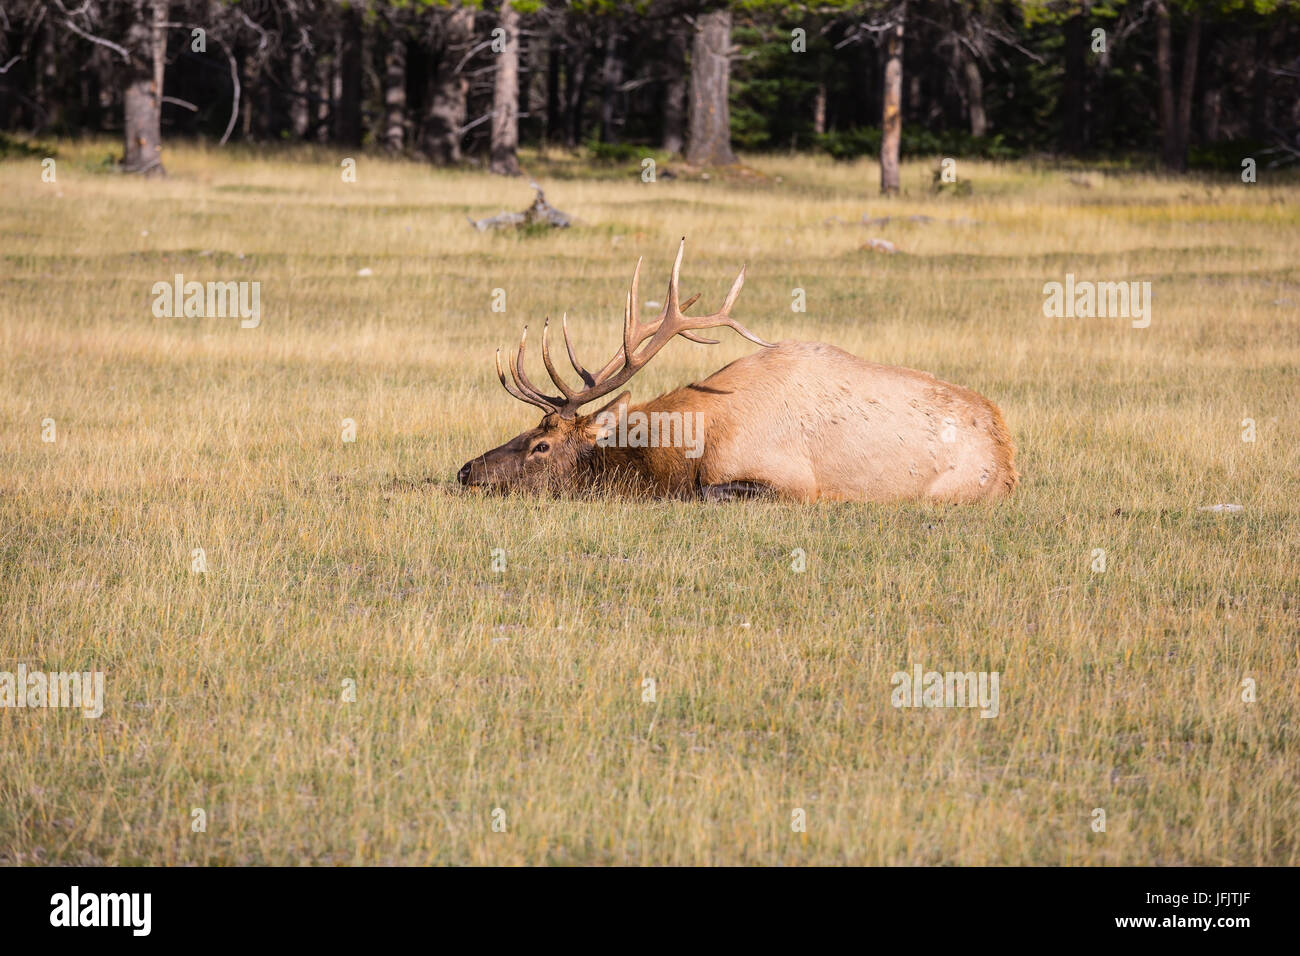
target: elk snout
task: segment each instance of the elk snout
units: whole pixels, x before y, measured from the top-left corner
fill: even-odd
[[[485,461],[480,457],[467,462],[458,470],[457,479],[460,485],[466,487],[473,487],[483,485],[485,476],[484,471]]]

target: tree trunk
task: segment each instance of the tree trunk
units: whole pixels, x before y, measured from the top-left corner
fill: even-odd
[[[1178,153],[1181,170],[1185,170],[1191,130],[1191,119],[1198,59],[1201,29],[1201,12],[1198,6],[1193,12],[1187,29],[1178,106]]]
[[[315,81],[317,85],[315,111],[316,117],[310,132],[310,137],[322,144],[330,140],[330,129],[333,124],[337,101],[334,89],[334,73],[331,62],[322,56],[315,61]]]
[[[360,146],[362,139],[362,118],[361,109],[362,87],[362,23],[359,7],[349,6],[344,9],[340,26],[340,55],[339,98],[335,136],[343,146]]]
[[[698,16],[692,54],[689,132],[686,156],[687,162],[695,166],[728,165],[737,161],[730,144],[729,91],[729,75],[731,36],[731,12],[720,8]]]
[[[403,149],[405,140],[406,98],[406,39],[400,26],[390,21],[387,25],[384,83],[384,103],[385,107],[384,140],[385,147],[390,151],[399,152]]]
[[[662,149],[671,154],[679,154],[683,148],[686,117],[686,39],[682,29],[674,25],[668,28],[664,61],[666,77],[664,93],[663,112]]]
[[[1202,132],[1203,140],[1207,143],[1215,143],[1219,141],[1222,116],[1222,90],[1216,86],[1204,91],[1202,103]]]
[[[124,153],[122,164],[124,171],[155,175],[165,174],[161,158],[161,110],[163,71],[165,63],[167,0],[133,0],[130,10],[131,21],[126,33],[126,48],[131,56],[125,68],[123,93],[124,115]]]
[[[1160,90],[1159,109],[1159,119],[1162,142],[1162,161],[1167,169],[1180,170],[1183,164],[1179,155],[1174,83],[1173,76],[1170,14],[1166,0],[1157,0],[1156,7],[1157,72]]]
[[[818,84],[815,95],[813,115],[813,131],[815,135],[820,136],[825,135],[826,129],[827,85],[823,82]]]
[[[93,51],[78,71],[79,99],[78,122],[86,129],[97,130],[101,128],[100,79],[100,67]],[[0,52],[0,59],[5,59],[3,52]]]
[[[618,87],[622,84],[623,70],[623,62],[618,53],[618,25],[613,24],[607,36],[602,76],[601,126],[601,142],[616,143],[618,138],[616,123]]]
[[[899,10],[897,22],[889,32],[887,44],[887,56],[884,74],[884,89],[882,113],[881,167],[881,193],[887,195],[896,195],[900,190],[900,165],[899,156],[901,139],[904,24],[906,9],[905,3]]]
[[[32,102],[34,106],[34,121],[31,125],[32,133],[39,135],[48,128],[60,126],[62,110],[59,93],[59,58],[57,52],[57,29],[53,16],[46,16],[40,29],[38,62],[34,74]]]
[[[1077,155],[1086,149],[1088,139],[1085,126],[1087,57],[1089,35],[1087,25],[1088,10],[1086,3],[1070,17],[1064,25],[1065,71],[1063,90],[1063,117],[1061,147],[1064,152]]]
[[[515,176],[520,175],[517,154],[518,137],[519,57],[519,19],[511,0],[502,0],[499,15],[499,25],[504,31],[504,48],[497,55],[493,101],[493,116],[491,122],[490,171],[497,174]]]
[[[566,68],[565,93],[567,120],[565,141],[568,148],[573,149],[581,142],[583,133],[583,110],[586,93],[586,76],[588,59],[585,51],[578,43],[571,46],[570,56]]]
[[[310,101],[309,96],[312,92],[312,84],[303,53],[295,48],[289,57],[290,85],[292,94],[290,102],[290,124],[295,138],[301,140],[306,137],[310,124]]]
[[[1202,84],[1201,119],[1201,134],[1202,142],[1209,144],[1217,143],[1220,138],[1220,132],[1223,115],[1223,85],[1224,69],[1222,49],[1212,45],[1207,55],[1205,78]]]
[[[456,164],[462,160],[461,142],[462,130],[466,122],[468,79],[458,67],[468,52],[472,43],[475,11],[471,8],[458,6],[442,13],[444,40],[436,68],[432,72],[432,89],[423,128],[422,151],[433,161],[440,164]]]
[[[987,133],[988,124],[985,110],[982,79],[978,64],[973,56],[967,53],[963,64],[969,101],[969,114],[971,134],[976,137],[984,137]]]
[[[273,81],[261,84],[261,109],[257,112],[261,121],[259,135],[272,142],[282,141],[293,126],[291,116],[294,100],[291,89],[280,82],[288,68],[288,57],[282,49],[267,53],[267,58],[262,67],[263,75],[271,77]]]
[[[968,56],[964,45],[953,38],[950,61],[945,70],[940,56],[932,56],[931,72],[934,88],[939,91],[937,109],[944,117],[942,129],[955,129],[970,123],[969,109],[970,103],[967,78],[965,67]]]
[[[1251,138],[1261,142],[1267,140],[1272,124],[1272,107],[1273,99],[1271,95],[1269,67],[1272,60],[1273,34],[1275,26],[1265,19],[1260,25],[1255,35],[1254,51],[1251,60],[1252,71],[1250,83],[1251,94],[1250,98],[1249,133]]]
[[[1201,15],[1199,9],[1194,11],[1188,24],[1182,68],[1181,88],[1176,88],[1173,76],[1171,26],[1168,0],[1156,0],[1157,29],[1157,67],[1160,89],[1159,111],[1162,142],[1162,162],[1167,169],[1180,172],[1186,170],[1187,156],[1200,36]]]
[[[239,120],[241,126],[242,138],[246,141],[252,141],[252,106],[253,100],[252,91],[250,90],[241,97],[239,111],[240,109]],[[246,83],[244,88],[247,89]]]
[[[548,143],[563,139],[563,110],[560,89],[560,79],[562,63],[561,50],[561,41],[558,36],[558,31],[551,31],[548,40],[546,94],[546,116],[545,137]]]

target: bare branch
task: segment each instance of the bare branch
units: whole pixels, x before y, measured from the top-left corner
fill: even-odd
[[[476,53],[485,48],[490,46],[494,41],[490,39],[480,43],[469,50],[462,59],[456,66],[452,72],[459,73],[465,65]]]
[[[463,126],[456,130],[456,135],[462,135],[469,130],[488,121],[494,116],[496,111],[493,110]]]
[[[229,61],[233,91],[231,113],[227,128],[219,141],[219,145],[225,145],[234,129],[237,119],[239,110],[241,91],[238,75],[238,69],[236,59],[227,47],[226,54]]]
[[[126,49],[119,45],[103,38],[93,35],[81,29],[70,18],[65,20],[65,25],[75,33],[92,42],[106,47],[119,54],[125,61],[129,62],[131,58],[130,54]],[[60,7],[63,5],[59,3]]]

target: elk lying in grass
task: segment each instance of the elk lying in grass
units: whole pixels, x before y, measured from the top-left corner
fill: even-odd
[[[961,503],[1000,498],[1017,486],[1013,444],[998,408],[981,395],[915,370],[872,364],[827,344],[786,341],[773,345],[752,334],[729,315],[745,281],[743,267],[718,313],[693,317],[683,314],[700,296],[679,304],[678,286],[684,239],[673,267],[663,311],[652,323],[638,321],[639,259],[625,303],[623,346],[598,372],[590,373],[577,360],[563,320],[567,356],[584,386],[574,388],[557,373],[548,348],[549,319],[542,332],[542,362],[561,395],[547,395],[533,385],[524,370],[526,327],[507,379],[497,350],[497,375],[509,394],[544,411],[540,425],[467,462],[457,474],[461,485],[488,490],[579,491],[610,485],[639,489],[658,497],[721,499],[760,495],[800,501],[818,500],[887,501],[921,499]],[[580,414],[580,408],[621,388],[676,335],[704,344],[716,344],[695,331],[727,326],[764,349],[732,363],[707,378],[635,406],[626,390],[592,414]]]

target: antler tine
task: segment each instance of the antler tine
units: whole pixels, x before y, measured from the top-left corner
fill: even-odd
[[[685,237],[680,240],[677,256],[672,270],[666,304],[658,321],[654,325],[650,334],[657,333],[660,326],[671,314],[681,315],[702,297],[700,292],[695,294],[679,305],[679,273],[684,251]],[[710,339],[685,330],[679,333],[683,338],[702,344],[719,344],[719,340]]]
[[[549,352],[549,315],[544,322],[542,337],[542,356],[545,367],[552,381],[559,389],[567,400],[572,399],[575,393],[570,389],[558,374],[552,362]]]
[[[567,312],[563,314],[562,325],[565,341],[566,349],[572,366],[589,388],[595,385],[595,378],[581,365],[577,359],[568,333],[567,324]]]
[[[752,333],[742,325],[730,316],[730,311],[743,287],[746,275],[746,266],[742,267],[736,278],[719,311],[709,318],[720,318],[725,320],[723,324],[737,332],[748,340],[764,347],[771,348],[775,346]]]
[[[632,356],[634,350],[646,336],[646,331],[639,321],[639,273],[643,258],[638,257],[630,287],[625,299],[625,308],[622,356]],[[610,372],[614,359],[602,370],[602,374],[597,376],[597,381]]]
[[[723,315],[728,315],[731,308],[734,304],[743,286],[746,273],[746,266],[743,265],[729,292],[725,298],[722,306],[718,314]]]
[[[630,355],[644,342],[656,334],[667,316],[669,308],[667,304],[654,322],[643,324],[638,321],[638,302],[639,272],[642,261],[639,257],[630,289],[625,301],[624,333],[623,346],[596,375],[592,384],[601,382],[619,369]],[[682,331],[682,336],[700,344],[718,344],[717,340],[709,339],[689,331]],[[678,307],[680,312],[686,310],[702,296],[699,292]]]
[[[516,359],[510,359],[510,367],[512,375],[520,389],[531,394],[555,408],[562,408],[566,403],[566,399],[559,396],[549,396],[542,392],[528,379],[524,367],[524,363],[526,347],[527,326],[524,326]]]
[[[523,369],[525,339],[521,338],[518,360],[510,363],[517,389],[510,392],[541,407],[550,402],[558,414],[573,417],[582,406],[619,388],[644,366],[673,338],[679,335],[694,342],[713,345],[719,341],[696,334],[696,330],[724,326],[731,328],[750,341],[765,347],[774,347],[752,333],[729,315],[743,287],[746,269],[742,268],[718,311],[706,316],[690,317],[683,313],[701,297],[697,293],[682,303],[679,294],[680,270],[684,255],[685,237],[680,242],[670,277],[665,305],[655,322],[643,323],[639,320],[639,275],[643,259],[638,259],[629,289],[625,295],[622,345],[616,354],[593,376],[577,360],[567,329],[567,313],[562,320],[566,347],[571,362],[586,387],[575,391],[564,384],[555,370],[549,354],[549,321],[543,327],[543,360],[552,379],[564,394],[563,399],[542,395],[527,379]],[[499,375],[507,386],[498,364]]]
[[[630,311],[634,320],[639,316],[639,299],[638,295],[639,285],[639,274],[643,257],[638,258],[631,284],[629,293],[630,299]]]
[[[731,328],[743,337],[757,345],[767,348],[775,348],[777,344],[768,342],[750,331],[734,319],[728,317],[719,324]]]
[[[638,258],[631,284],[625,296],[625,306],[623,330],[623,346],[595,375],[590,387],[598,385],[623,365],[626,356],[632,353],[639,345],[656,332],[662,320],[662,314],[657,322],[644,326],[637,318],[639,310],[639,273],[643,258]]]
[[[701,344],[719,344],[719,340],[710,339],[690,331],[682,331],[679,335],[689,340]],[[690,308],[696,302],[701,298],[702,293],[696,293],[680,305],[680,309],[683,313]],[[660,322],[664,316],[661,315]],[[655,329],[657,332],[657,324]]]
[[[664,313],[665,321],[680,315],[681,309],[679,302],[679,276],[681,263],[684,253],[685,237],[681,238],[677,255],[675,259],[670,278]]]
[[[635,320],[632,313],[632,295],[630,290],[625,299],[625,317],[623,333],[623,346],[621,354],[625,363],[633,356],[635,347],[640,343],[634,341],[634,326]]]
[[[538,399],[524,393],[507,380],[501,361],[501,351],[498,347],[495,356],[497,374],[502,385],[509,394],[516,399],[543,409],[547,414],[558,410]]]
[[[684,329],[709,328],[723,326],[731,328],[748,340],[758,345],[769,348],[775,347],[773,343],[769,343],[751,332],[736,320],[730,316],[730,310],[736,301],[743,287],[747,268],[742,266],[720,309],[716,312],[709,315],[695,317],[679,316],[680,327],[678,334],[687,335]]]
[[[541,407],[555,410],[564,406],[565,402],[563,398],[545,395],[535,388],[527,379],[523,372],[519,367],[514,356],[506,355],[511,375],[520,391],[534,399],[534,403]]]

